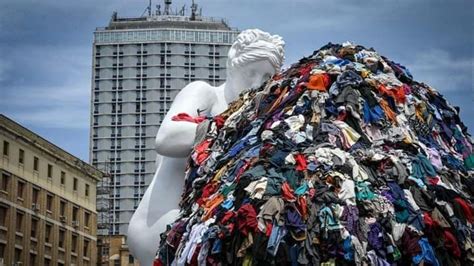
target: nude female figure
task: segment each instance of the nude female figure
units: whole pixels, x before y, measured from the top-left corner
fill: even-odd
[[[128,231],[128,245],[132,254],[140,261],[141,265],[151,266],[160,240],[160,233],[164,232],[167,224],[172,223],[177,217],[179,213],[178,205],[184,184],[184,175],[186,164],[186,159],[189,155],[194,141],[197,124],[185,121],[173,121],[172,117],[180,113],[186,113],[193,117],[201,115],[214,116],[226,110],[229,103],[237,99],[240,93],[247,89],[257,88],[261,85],[281,68],[284,57],[284,42],[280,36],[272,35],[257,29],[244,31],[240,33],[228,53],[226,82],[220,86],[214,87],[202,81],[192,82],[180,91],[164,119],[156,137],[157,163],[158,167],[154,177],[130,221]],[[202,111],[198,115],[198,110]]]

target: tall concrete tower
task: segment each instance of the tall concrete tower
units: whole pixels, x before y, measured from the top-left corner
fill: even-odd
[[[156,170],[155,160],[154,139],[164,117],[177,93],[190,82],[197,80],[203,80],[215,86],[222,84],[226,77],[226,69],[227,52],[239,32],[229,26],[227,22],[223,19],[202,16],[193,0],[188,16],[184,7],[177,12],[172,11],[171,0],[165,0],[163,9],[159,5],[153,11],[150,3],[142,17],[123,18],[114,13],[108,25],[96,29],[94,33],[93,51],[90,148],[90,160],[94,166],[109,173],[98,186],[97,200],[99,235],[124,235],[127,231],[129,220],[140,201]]]

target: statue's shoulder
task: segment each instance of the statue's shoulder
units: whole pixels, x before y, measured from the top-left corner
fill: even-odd
[[[215,90],[216,88],[207,83],[203,81],[194,81],[185,86],[180,92],[179,95],[187,96],[189,95],[210,96],[215,94]]]

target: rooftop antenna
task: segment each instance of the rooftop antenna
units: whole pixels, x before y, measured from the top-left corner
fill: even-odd
[[[117,13],[117,11],[114,11],[112,15],[112,19],[111,17],[112,21],[116,21],[118,16]]]
[[[142,15],[140,16],[142,17],[147,13],[149,18],[150,16],[151,18],[152,12],[152,0],[149,0],[149,4],[148,5],[145,9]]]
[[[157,16],[161,15],[161,5],[157,4],[159,5],[156,5],[156,15],[159,15]]]
[[[164,10],[164,15],[170,15],[170,7],[172,3],[172,0],[164,0],[165,5]]]
[[[191,11],[191,20],[195,20],[196,18],[196,12],[198,8],[198,6],[199,5],[195,4],[194,0],[192,0]]]
[[[151,17],[152,15],[152,0],[149,0],[148,11],[148,16]]]

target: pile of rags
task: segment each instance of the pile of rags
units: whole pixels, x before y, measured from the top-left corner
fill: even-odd
[[[440,93],[428,85],[415,81],[407,68],[379,54],[374,50],[350,43],[338,44],[329,43],[284,71],[274,76],[258,89],[247,91],[222,114],[199,121],[195,143],[188,163],[180,216],[161,237],[155,265],[440,265],[474,265],[473,205],[474,185],[474,157],[471,138],[459,117],[459,109],[449,104]]]

